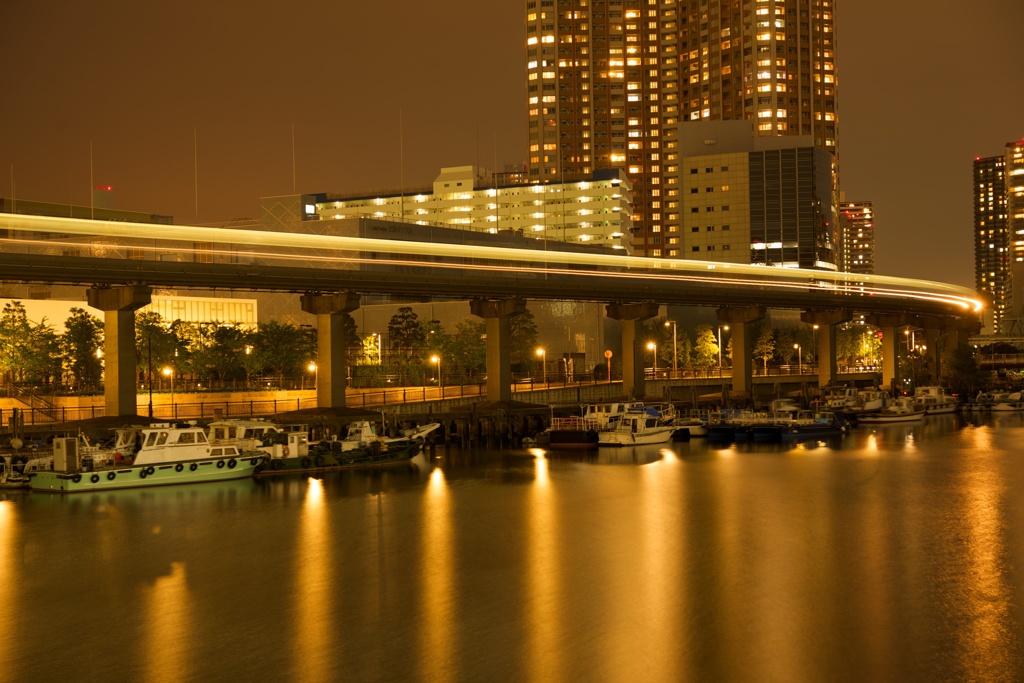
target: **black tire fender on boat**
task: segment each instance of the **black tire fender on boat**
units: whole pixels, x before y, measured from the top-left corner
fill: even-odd
[[[107,479],[111,481],[115,479],[116,477],[116,472],[110,471],[112,472],[108,472],[107,477]]]
[[[326,463],[326,461],[323,455],[317,455],[315,458],[315,462],[318,467],[324,467]]]
[[[217,463],[217,468],[222,469],[223,469],[225,465],[225,461],[223,460],[219,460]]]
[[[72,481],[75,483],[79,483],[80,482],[82,478],[80,474],[77,474],[72,477]]]
[[[237,464],[236,460],[232,458],[227,461],[227,466],[229,469],[233,469],[236,465]]]
[[[146,468],[142,468],[144,469],[139,470],[139,477],[143,479],[147,477],[148,473]]]
[[[254,458],[251,458],[250,462],[253,466],[257,466],[261,463],[260,462],[261,459],[257,457],[252,457]]]
[[[97,474],[93,474],[90,478],[91,483],[95,484],[99,482],[101,477]]]
[[[312,463],[312,461],[307,457],[302,459],[301,464],[304,469],[307,469],[311,467]]]
[[[198,468],[198,464],[196,463],[192,463],[189,467],[190,471],[196,471]]]
[[[272,459],[271,462],[271,469],[276,470],[281,470],[284,466],[284,462],[280,459]]]
[[[146,471],[147,475],[153,475],[155,472],[155,468],[152,466],[146,467]]]
[[[184,470],[184,466],[182,463],[178,463],[175,467],[175,471],[180,473]]]

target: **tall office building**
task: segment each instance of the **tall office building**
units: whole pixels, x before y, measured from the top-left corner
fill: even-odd
[[[634,248],[637,255],[666,256],[662,240],[666,225],[678,222],[682,207],[680,189],[674,183],[679,171],[678,124],[683,121],[748,119],[754,122],[758,135],[808,135],[817,147],[836,153],[837,121],[833,0],[528,0],[526,30],[529,163],[530,179],[542,183],[584,177],[596,169],[625,167],[634,187]]]
[[[995,331],[1000,331],[1008,317],[1020,317],[1024,303],[1024,141],[1007,143],[1003,156],[975,158],[973,170],[974,188],[975,257],[976,290],[991,297],[992,324]]]
[[[839,206],[839,218],[843,244],[845,248],[843,256],[845,271],[861,274],[874,274],[875,232],[873,203],[869,201],[843,202]]]

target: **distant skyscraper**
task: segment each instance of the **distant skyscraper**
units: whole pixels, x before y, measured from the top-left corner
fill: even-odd
[[[841,231],[845,248],[844,258],[845,270],[849,272],[863,274],[874,274],[875,233],[873,204],[869,200],[859,202],[841,202],[839,212]]]
[[[527,1],[527,46],[529,170],[532,181],[547,182],[583,178],[596,169],[625,167],[634,187],[634,248],[639,255],[666,256],[663,240],[666,225],[678,223],[684,200],[676,183],[679,171],[678,124],[685,121],[746,119],[754,122],[758,135],[810,135],[814,146],[836,153],[837,119],[833,0],[701,0],[531,0]]]
[[[993,330],[999,331],[1008,317],[1019,317],[1024,303],[1024,141],[1007,143],[1005,153],[1001,156],[977,158],[974,162],[975,269],[977,290],[992,297]]]

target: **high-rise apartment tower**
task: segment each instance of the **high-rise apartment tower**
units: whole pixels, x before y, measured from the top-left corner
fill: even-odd
[[[985,293],[991,298],[992,324],[995,331],[1003,330],[1007,318],[1020,318],[1024,307],[1024,140],[1008,143],[1002,156],[976,158],[973,167],[974,189],[975,256],[976,289],[980,293]]]
[[[596,169],[625,167],[634,187],[634,247],[638,255],[663,256],[662,238],[666,224],[677,223],[682,207],[678,185],[678,124],[685,121],[746,119],[754,121],[758,135],[810,135],[814,145],[835,153],[837,146],[837,116],[833,0],[528,0],[526,4],[529,165],[530,179],[539,182],[563,181],[587,176]]]

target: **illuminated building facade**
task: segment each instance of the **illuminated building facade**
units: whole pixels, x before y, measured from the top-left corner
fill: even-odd
[[[592,172],[587,179],[563,183],[556,182],[527,184],[526,174],[516,173],[490,175],[472,166],[443,168],[431,188],[390,193],[380,196],[316,196],[315,210],[320,219],[372,218],[495,234],[508,232],[538,239],[606,246],[632,253],[631,184],[622,169],[608,169]]]
[[[664,253],[667,257],[776,266],[839,270],[838,225],[835,157],[830,152],[812,145],[809,137],[764,137],[753,134],[751,121],[710,121],[681,124],[679,137],[680,169],[673,185],[679,188],[684,208],[677,223],[666,224]]]
[[[1000,331],[1003,321],[1011,317],[1019,318],[1024,306],[1024,141],[1008,142],[1003,155],[975,159],[973,168],[974,188],[975,256],[976,290],[990,296],[994,330]]]
[[[760,136],[808,135],[813,145],[836,154],[838,133],[833,0],[620,0],[528,0],[526,8],[529,177],[536,182],[562,181],[588,175],[596,169],[625,168],[634,185],[634,248],[637,255],[668,256],[664,230],[687,208],[675,181],[681,168],[677,132],[681,122],[716,120],[750,120]]]
[[[849,202],[840,203],[839,217],[844,249],[844,271],[861,274],[874,274],[875,237],[873,204],[869,201]]]

